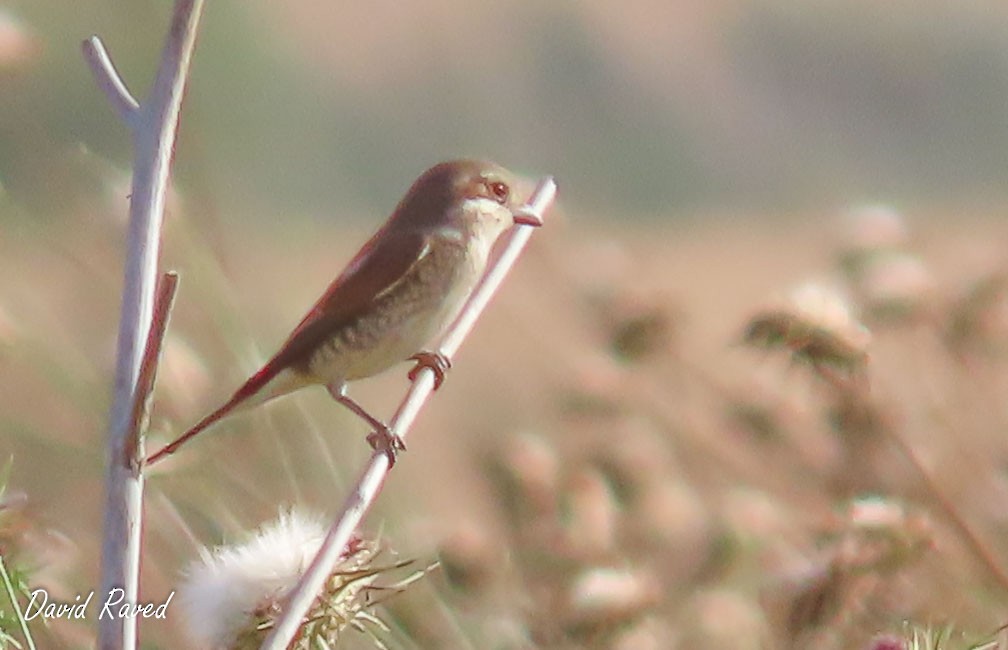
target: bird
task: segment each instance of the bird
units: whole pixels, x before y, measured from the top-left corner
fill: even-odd
[[[435,388],[439,387],[450,364],[441,354],[423,349],[456,318],[486,269],[493,243],[514,224],[538,226],[537,218],[518,208],[515,175],[493,162],[471,159],[445,161],[428,169],[415,181],[386,221],[365,244],[319,298],[274,355],[223,403],[170,443],[144,460],[144,465],[152,465],[176,451],[182,445],[223,418],[308,386],[324,385],[332,397],[374,428],[368,439],[373,448],[385,451],[393,464],[396,452],[405,448],[401,439],[347,394],[347,382],[374,376],[407,359],[417,362],[409,374],[412,380],[423,366],[435,371]]]

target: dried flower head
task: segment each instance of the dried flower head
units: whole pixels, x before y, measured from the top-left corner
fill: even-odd
[[[541,436],[530,433],[521,433],[511,437],[494,461],[501,483],[500,488],[509,508],[514,516],[519,517],[524,513],[531,513],[550,516],[556,513],[558,489],[560,477],[560,461],[556,450]]]
[[[781,545],[790,543],[797,536],[793,513],[789,512],[780,501],[769,494],[758,489],[747,487],[738,487],[725,494],[719,508],[721,521],[726,533],[741,547],[759,550],[769,545]]]
[[[264,525],[242,544],[219,547],[205,551],[185,569],[185,578],[179,589],[179,598],[190,638],[201,648],[231,647],[244,629],[262,613],[276,607],[303,574],[320,547],[325,534],[320,520],[294,511],[281,513],[277,520]]]
[[[794,581],[788,617],[788,631],[793,640],[801,637],[809,646],[809,636],[833,634],[842,621],[864,620],[885,597],[884,578],[895,575],[919,557],[930,544],[931,536],[929,521],[924,517],[909,510],[897,501],[879,497],[867,497],[853,500],[823,537],[823,548],[818,561]]]
[[[905,639],[895,635],[886,634],[874,637],[869,643],[868,650],[907,650],[907,644]]]
[[[852,527],[863,530],[881,530],[898,528],[903,525],[907,517],[904,507],[899,503],[893,500],[875,496],[857,498],[849,503],[844,518]]]
[[[587,569],[575,578],[569,589],[568,602],[568,622],[573,625],[596,625],[628,620],[639,617],[658,602],[662,589],[653,575],[624,569],[596,567]]]
[[[908,231],[904,218],[894,207],[883,204],[869,204],[854,207],[845,214],[845,231],[846,229],[844,260],[856,263],[858,258],[878,251],[895,249],[904,246],[907,241]]]
[[[319,519],[294,511],[280,513],[278,519],[263,526],[243,543],[205,551],[185,570],[185,578],[179,589],[179,598],[190,639],[198,648],[257,648],[276,620],[282,602],[306,570],[325,537],[325,531]],[[360,627],[359,617],[373,618],[367,610],[373,603],[369,596],[368,588],[382,572],[405,567],[409,562],[374,568],[373,563],[380,550],[376,543],[357,539],[352,542],[302,625],[294,648],[312,648],[335,644],[341,633],[349,626]],[[414,577],[389,588],[398,590]]]
[[[438,551],[443,572],[451,584],[465,590],[477,590],[487,587],[491,582],[500,563],[498,556],[503,551],[496,546],[485,526],[480,525],[475,522],[469,521],[460,523],[457,527],[441,544]]]
[[[925,515],[909,510],[901,503],[892,499],[872,496],[852,500],[839,523],[839,542],[836,548],[835,562],[839,563],[845,571],[874,570],[879,571],[899,568],[917,557],[932,544],[933,533],[930,521]]]
[[[867,347],[871,338],[869,330],[855,318],[847,300],[839,291],[816,283],[800,285],[780,306],[764,310],[751,319],[746,329],[744,340],[752,346],[788,349],[796,360],[806,362],[816,367],[830,368],[852,374],[862,371],[867,361]]]
[[[678,318],[668,300],[661,296],[651,296],[643,297],[633,294],[621,294],[602,305],[609,328],[609,348],[618,359],[627,362],[639,362],[658,357],[674,348]]]
[[[703,556],[710,552],[712,526],[709,513],[701,497],[691,485],[680,479],[669,477],[662,481],[649,484],[639,495],[628,520],[642,540],[655,546],[674,552],[676,564],[698,566]]]
[[[949,347],[959,354],[1000,354],[1008,349],[1008,274],[997,272],[981,278],[972,285],[962,297],[951,308],[945,335]]]
[[[613,550],[616,542],[616,532],[619,513],[619,507],[608,480],[595,468],[585,467],[576,471],[567,484],[565,493],[566,513],[566,547],[578,557],[590,557],[603,555]]]
[[[869,313],[877,319],[889,321],[902,321],[926,315],[930,298],[934,289],[934,281],[928,269],[918,257],[907,253],[889,252],[874,257],[865,264],[856,280],[857,288]]]

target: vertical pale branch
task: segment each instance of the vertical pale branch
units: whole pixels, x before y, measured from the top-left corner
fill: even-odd
[[[375,500],[390,469],[387,454],[379,449],[373,455],[344,503],[340,514],[333,523],[317,555],[287,601],[282,617],[262,646],[262,650],[283,650],[294,639],[304,617],[338,562],[352,535]],[[450,361],[527,243],[534,226],[522,225],[514,228],[501,254],[473,292],[462,313],[441,339],[438,351]],[[423,367],[414,380],[410,389],[389,424],[390,431],[404,438],[417,415],[434,388],[435,374],[429,367]],[[551,177],[541,181],[526,205],[518,211],[540,220],[555,198],[556,186]]]
[[[136,603],[138,595],[143,479],[137,468],[142,450],[135,444],[134,405],[142,397],[137,390],[141,363],[151,323],[165,199],[178,119],[203,0],[177,0],[154,84],[147,100],[138,104],[119,77],[101,41],[95,36],[85,41],[82,48],[101,89],[132,132],[134,158],[121,315],[118,338],[116,376],[107,443],[106,496],[102,552],[102,602],[116,589],[122,589],[123,603]],[[103,617],[99,621],[98,647],[104,650],[136,647],[136,618]]]

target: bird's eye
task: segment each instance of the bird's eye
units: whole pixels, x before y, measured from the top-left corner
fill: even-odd
[[[509,187],[504,182],[492,182],[488,184],[488,186],[495,200],[503,205],[506,202],[509,196]]]

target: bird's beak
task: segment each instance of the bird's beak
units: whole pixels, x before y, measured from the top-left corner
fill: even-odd
[[[526,225],[534,227],[539,227],[543,225],[542,220],[536,215],[523,206],[518,208],[512,212],[515,225]]]

